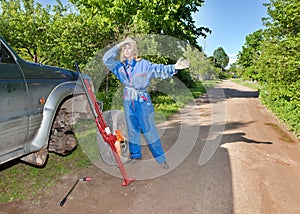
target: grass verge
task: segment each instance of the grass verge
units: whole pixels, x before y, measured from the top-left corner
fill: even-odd
[[[197,87],[188,89],[188,91],[182,91],[176,90],[175,94],[177,94],[173,96],[171,95],[160,94],[152,97],[152,99],[155,109],[155,113],[159,112],[160,113],[166,118],[179,111],[180,107],[181,108],[196,98],[199,97],[205,93],[216,84],[220,81],[218,80],[206,80],[208,81],[204,81],[198,82],[197,81],[196,86]],[[156,120],[159,124],[160,121],[157,117]],[[171,91],[170,94],[172,94]]]
[[[246,81],[240,78],[233,78],[235,79],[230,79],[231,81],[236,83],[247,87],[250,88],[257,90],[259,90],[259,86],[258,83],[254,82]]]
[[[79,145],[70,155],[66,156],[60,156],[50,152],[46,165],[43,167],[37,167],[33,166],[17,161],[12,161],[1,165],[0,172],[0,203],[4,203],[9,202],[16,200],[21,200],[32,197],[41,191],[45,191],[56,184],[56,181],[63,175],[71,172],[78,169],[84,168],[92,163],[88,159],[84,154]]]

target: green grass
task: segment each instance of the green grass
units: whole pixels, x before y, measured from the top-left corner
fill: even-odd
[[[196,98],[202,96],[205,92],[211,88],[213,88],[216,84],[220,82],[220,80],[203,80],[205,81],[197,82],[197,84],[196,88],[190,89],[195,99]]]
[[[295,143],[295,141],[284,131],[276,124],[272,123],[266,123],[264,124],[271,127],[280,135],[280,139],[286,142],[291,143]]]
[[[165,95],[160,94],[152,97],[152,100],[155,108],[155,112],[159,112],[166,118],[179,111],[179,109],[195,99],[195,98],[199,97],[204,94],[207,90],[215,85],[219,81],[215,80],[208,80],[210,81],[197,82],[195,88],[179,91],[181,90],[176,90],[173,95]],[[156,118],[156,120],[159,124],[160,120]]]
[[[21,200],[35,196],[38,193],[42,191],[47,191],[50,187],[54,186],[60,177],[73,171],[82,168],[84,168],[92,163],[89,160],[82,151],[81,147],[78,145],[77,149],[67,156],[60,156],[50,152],[46,165],[43,167],[36,167],[15,161],[3,164],[0,169],[0,203],[4,203],[9,202],[16,200]]]
[[[259,90],[259,86],[258,83],[247,81],[244,80],[239,78],[233,78],[235,79],[230,79],[231,81],[236,83],[247,87],[250,88],[257,90]]]
[[[94,119],[90,120],[79,120],[76,125],[75,130],[76,136],[80,145],[81,149],[91,162],[97,161],[101,159],[98,147],[97,140],[97,127],[95,123]]]

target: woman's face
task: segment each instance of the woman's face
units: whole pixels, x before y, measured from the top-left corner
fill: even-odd
[[[134,50],[130,44],[125,44],[123,48],[124,53],[124,57],[127,59],[133,59],[134,55]]]

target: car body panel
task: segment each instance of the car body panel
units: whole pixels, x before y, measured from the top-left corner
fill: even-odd
[[[25,79],[21,69],[15,61],[15,59],[12,54],[7,47],[3,43],[2,47],[1,56],[0,69],[0,101],[1,99],[0,110],[1,113],[0,118],[0,156],[5,154],[16,150],[23,149],[25,140],[28,133],[29,117],[27,95],[27,88]]]
[[[80,83],[78,83],[78,73],[66,69],[27,62],[20,58],[10,47],[1,36],[0,38],[1,49],[0,56],[0,100],[1,98],[0,109],[1,113],[0,118],[0,164],[15,158],[35,152],[48,147],[49,139],[51,132],[51,128],[56,114],[64,101],[78,95],[83,95],[84,91]],[[84,78],[89,78],[86,74]]]

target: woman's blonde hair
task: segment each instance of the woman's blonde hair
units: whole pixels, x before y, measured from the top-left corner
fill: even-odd
[[[131,47],[132,49],[133,47],[134,54],[133,58],[138,61],[139,60],[141,59],[139,57],[138,59],[138,54],[137,45],[136,41],[132,40],[128,41],[130,42],[124,44],[121,48],[120,55],[120,61],[123,62],[127,59],[125,58],[124,53],[124,49],[125,45],[130,45]]]

